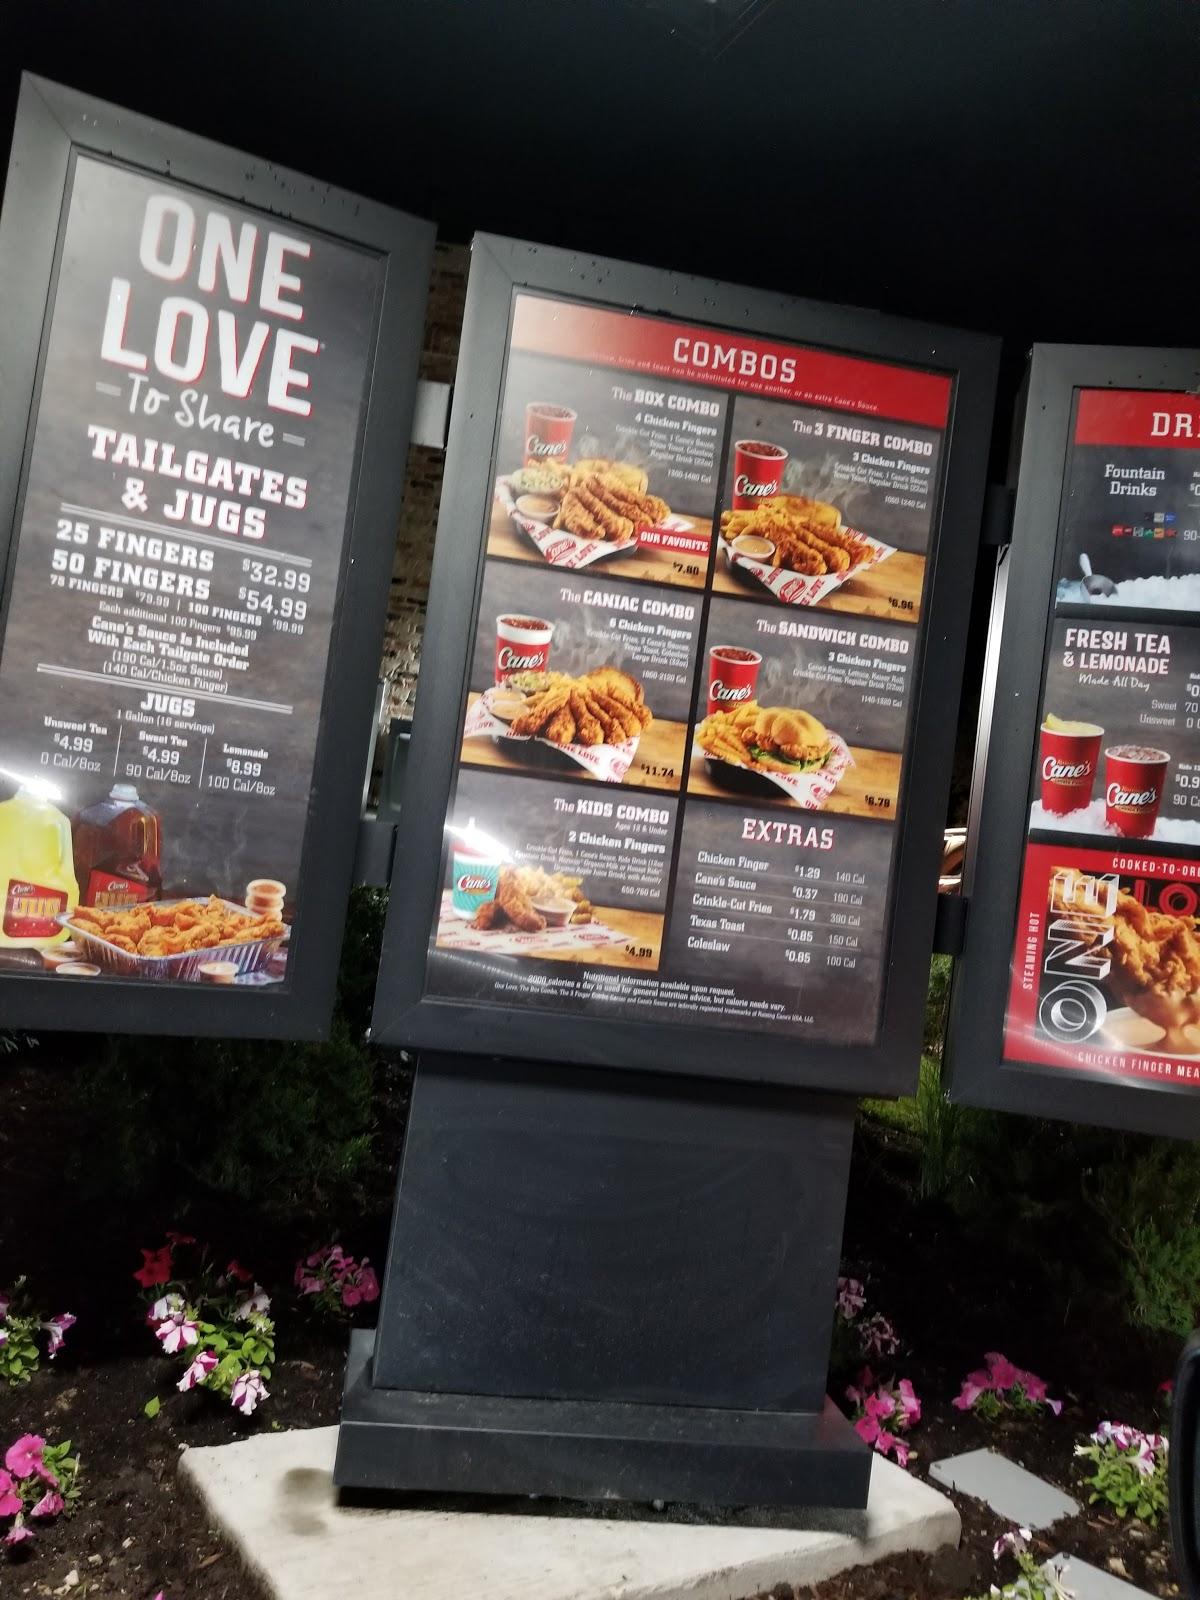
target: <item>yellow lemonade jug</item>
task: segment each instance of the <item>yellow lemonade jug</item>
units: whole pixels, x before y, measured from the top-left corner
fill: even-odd
[[[28,779],[11,799],[0,803],[0,946],[44,947],[65,941],[69,934],[56,918],[76,908],[79,896],[73,865],[72,834],[68,818],[52,803],[50,786]]]

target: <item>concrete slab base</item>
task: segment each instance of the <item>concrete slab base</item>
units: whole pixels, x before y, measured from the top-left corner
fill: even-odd
[[[962,1527],[957,1510],[943,1494],[876,1455],[866,1511],[797,1511],[777,1507],[725,1512],[673,1507],[658,1518],[648,1506],[588,1506],[526,1499],[497,1501],[419,1497],[386,1507],[340,1504],[331,1479],[338,1432],[332,1428],[268,1434],[220,1447],[194,1448],[181,1455],[180,1475],[202,1498],[213,1524],[231,1541],[273,1600],[411,1600],[519,1600],[740,1600],[780,1583],[813,1584],[849,1568],[908,1550],[927,1552],[958,1541]]]
[[[1043,1568],[1048,1571],[1058,1566],[1064,1587],[1072,1591],[1076,1600],[1153,1600],[1146,1592],[1114,1575],[1071,1556],[1060,1554]]]
[[[998,1514],[1016,1525],[1042,1530],[1064,1517],[1077,1515],[1081,1509],[1078,1502],[1060,1490],[993,1450],[979,1449],[942,1459],[930,1465],[930,1475],[936,1482],[984,1501]]]

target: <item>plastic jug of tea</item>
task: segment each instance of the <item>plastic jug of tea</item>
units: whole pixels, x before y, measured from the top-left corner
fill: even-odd
[[[128,906],[157,899],[161,892],[161,828],[159,815],[140,799],[136,786],[126,783],[114,784],[106,798],[81,810],[73,820],[74,864],[82,905],[112,908]]]
[[[80,896],[73,867],[71,826],[67,818],[52,802],[49,787],[29,779],[12,798],[0,803],[0,946],[44,947],[65,941],[69,931],[57,920],[60,915],[75,910]]]

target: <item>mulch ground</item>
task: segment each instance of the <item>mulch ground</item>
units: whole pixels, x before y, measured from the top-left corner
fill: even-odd
[[[223,1443],[261,1431],[324,1425],[337,1421],[348,1327],[315,1321],[296,1305],[289,1283],[298,1252],[318,1241],[243,1215],[235,1240],[218,1234],[230,1219],[214,1216],[212,1243],[245,1259],[273,1294],[279,1356],[268,1402],[254,1419],[241,1418],[203,1393],[180,1396],[171,1387],[179,1368],[154,1354],[132,1278],[139,1246],[158,1244],[162,1227],[114,1214],[80,1216],[69,1195],[46,1187],[72,1134],[69,1098],[53,1092],[53,1061],[45,1055],[0,1065],[0,1286],[26,1270],[48,1311],[70,1310],[80,1318],[63,1353],[23,1388],[0,1387],[0,1446],[25,1430],[72,1440],[84,1462],[83,1497],[74,1515],[42,1529],[26,1556],[0,1561],[0,1593],[25,1596],[62,1594],[148,1600],[163,1589],[167,1600],[251,1600],[258,1591],[175,1474],[181,1448]],[[955,1217],[906,1198],[903,1153],[889,1149],[889,1134],[874,1131],[856,1154],[845,1250],[850,1270],[867,1281],[870,1305],[891,1317],[904,1340],[901,1355],[881,1368],[913,1379],[925,1411],[911,1438],[917,1475],[941,1456],[990,1445],[1086,1502],[1072,1450],[1076,1442],[1105,1417],[1161,1429],[1166,1409],[1155,1387],[1170,1371],[1174,1350],[1135,1340],[1119,1322],[1098,1317],[1086,1305],[1046,1303],[1023,1273],[1020,1254],[974,1248]],[[1007,1526],[976,1501],[953,1495],[964,1522],[961,1548],[882,1562],[797,1592],[797,1600],[964,1600],[1015,1574],[992,1561],[991,1544]],[[1160,1597],[1176,1596],[1165,1528],[1151,1530],[1087,1507],[1036,1543],[1046,1557],[1064,1549]],[[951,1408],[962,1378],[992,1348],[1043,1375],[1064,1413],[992,1426]],[[347,1248],[383,1260],[389,1196],[386,1192],[345,1238]],[[163,1397],[162,1412],[151,1422],[142,1409],[155,1393]],[[786,1584],[772,1592],[776,1600],[792,1600]],[[695,1508],[666,1510],[695,1521]],[[836,1398],[847,1379],[844,1373],[831,1386]]]

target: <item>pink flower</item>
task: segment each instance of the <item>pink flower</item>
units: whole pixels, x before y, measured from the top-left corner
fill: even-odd
[[[45,1518],[56,1516],[65,1510],[65,1501],[61,1494],[54,1490],[48,1490],[33,1507],[30,1514],[34,1517]]]
[[[1157,1392],[1167,1394],[1168,1396],[1173,1395],[1174,1384],[1174,1380],[1168,1378],[1158,1385]],[[2,1320],[3,1313],[0,1309],[0,1320]]]
[[[0,1470],[0,1518],[7,1518],[17,1515],[21,1511],[23,1502],[21,1496],[16,1493],[13,1479],[9,1472]]]
[[[215,1353],[205,1350],[197,1354],[177,1384],[177,1389],[181,1392],[186,1392],[203,1383],[219,1363]]]
[[[321,1293],[325,1287],[324,1282],[320,1277],[305,1273],[302,1267],[297,1268],[296,1286],[302,1295],[312,1295]]]
[[[910,1455],[910,1447],[906,1442],[888,1434],[897,1464],[903,1468],[907,1468]]]
[[[246,1415],[251,1415],[259,1403],[269,1398],[269,1392],[266,1388],[258,1371],[252,1370],[238,1377],[233,1386],[231,1393],[231,1405]]]
[[[349,1309],[361,1303],[370,1303],[378,1299],[380,1291],[377,1276],[365,1258],[352,1282],[348,1276],[343,1279],[341,1293],[343,1305]]]
[[[140,1250],[144,1265],[132,1275],[143,1287],[150,1288],[170,1280],[172,1265],[172,1251],[169,1243],[156,1251]]]
[[[915,1391],[911,1380],[901,1379],[897,1387],[903,1416],[903,1425],[907,1427],[917,1423],[921,1417],[921,1402]]]
[[[985,1356],[990,1380],[990,1386],[997,1390],[1011,1389],[1022,1377],[1020,1370],[999,1352],[986,1352]]]
[[[26,1434],[18,1439],[9,1447],[4,1459],[5,1468],[18,1480],[25,1480],[35,1475],[44,1477],[47,1470],[44,1465],[43,1454],[46,1442],[41,1436]]]
[[[981,1394],[985,1392],[986,1386],[976,1381],[980,1374],[976,1374],[963,1381],[960,1395],[951,1401],[953,1407],[963,1411],[971,1409]]]
[[[50,1319],[42,1325],[44,1331],[48,1332],[49,1336],[48,1354],[50,1359],[54,1358],[63,1345],[66,1333],[77,1321],[76,1316],[65,1313]]]
[[[6,1320],[11,1302],[10,1296],[0,1292],[0,1321]]]
[[[197,1323],[187,1317],[184,1312],[170,1316],[160,1323],[155,1330],[156,1336],[162,1344],[165,1353],[173,1355],[198,1343],[199,1335]]]
[[[6,1545],[13,1546],[32,1539],[35,1532],[22,1520],[18,1519],[7,1532],[4,1542]]]

